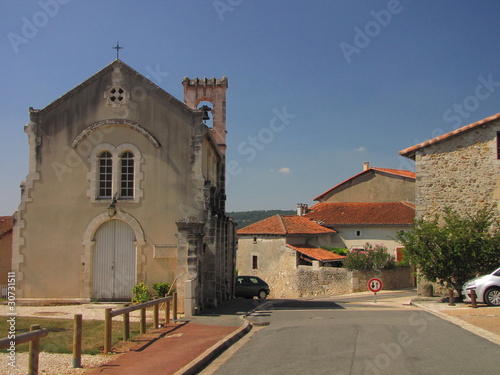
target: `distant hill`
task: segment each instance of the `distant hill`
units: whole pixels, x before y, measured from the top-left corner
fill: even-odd
[[[238,225],[238,229],[241,229],[249,225],[259,221],[278,214],[283,215],[295,215],[297,210],[256,210],[254,211],[230,212],[227,213],[228,216],[234,219],[234,220]]]

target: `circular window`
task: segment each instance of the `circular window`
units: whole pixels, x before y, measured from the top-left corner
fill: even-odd
[[[125,91],[120,87],[113,87],[109,90],[108,95],[108,99],[113,103],[122,103],[125,99]]]

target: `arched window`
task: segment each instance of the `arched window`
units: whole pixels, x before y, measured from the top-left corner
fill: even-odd
[[[112,197],[112,156],[110,152],[104,151],[99,155],[98,160],[99,171],[98,180],[99,178],[98,184],[99,188],[98,199],[108,199]]]
[[[143,192],[141,185],[144,175],[140,168],[143,161],[140,150],[134,145],[130,143],[126,143],[115,146],[109,143],[102,143],[95,147],[90,156],[90,167],[91,169],[87,175],[90,183],[87,195],[90,198],[91,202],[108,203],[113,199],[127,201],[127,203],[139,203],[143,196]]]
[[[120,199],[134,199],[134,153],[127,151],[121,155],[120,160],[121,171],[120,178]]]

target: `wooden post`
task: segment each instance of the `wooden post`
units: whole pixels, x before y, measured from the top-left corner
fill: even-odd
[[[473,308],[477,308],[477,299],[476,301],[477,296],[475,291],[473,288],[470,292],[471,303],[471,307]]]
[[[177,321],[177,292],[174,292],[173,295],[173,320],[176,321]]]
[[[82,314],[74,314],[73,337],[73,368],[81,368],[81,362],[82,340]]]
[[[140,333],[142,334],[146,333],[146,308],[141,308],[140,313]]]
[[[124,341],[128,341],[130,338],[130,314],[131,313],[127,312],[123,314],[123,339]]]
[[[111,351],[112,331],[112,320],[111,313],[112,309],[110,308],[105,308],[105,332],[104,351],[105,355]]]
[[[170,322],[170,301],[166,301],[165,306],[165,323],[167,326]]]
[[[38,374],[39,356],[39,344],[40,340],[41,339],[37,338],[32,340],[29,343],[29,361],[28,368],[29,366],[28,373],[30,375],[36,375]],[[40,325],[36,324],[37,325],[31,325],[30,327],[30,331],[34,331],[40,329]]]
[[[153,321],[154,329],[160,328],[159,327],[159,304],[155,304],[153,307]]]
[[[448,291],[449,302],[448,305],[451,306],[455,306],[454,299],[454,294],[453,289],[449,288]]]

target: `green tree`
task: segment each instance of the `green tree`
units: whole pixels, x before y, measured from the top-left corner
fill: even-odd
[[[429,220],[420,219],[415,221],[414,230],[398,233],[397,238],[405,247],[405,256],[409,258],[410,262],[418,267],[422,277],[431,282],[437,282],[449,288],[454,288],[460,295],[462,286],[465,282],[479,274],[490,272],[500,264],[500,233],[497,221],[491,208],[482,209],[473,214],[461,216],[453,209],[447,207],[442,218],[437,214]]]

